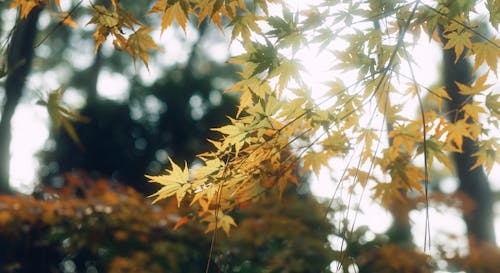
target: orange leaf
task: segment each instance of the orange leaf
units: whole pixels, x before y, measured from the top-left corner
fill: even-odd
[[[187,216],[185,216],[183,217],[177,221],[177,222],[174,227],[174,230],[176,230],[188,222],[188,220]]]
[[[151,49],[161,49],[153,40],[149,33],[153,29],[144,27],[138,30],[134,33],[130,35],[127,45],[127,50],[132,56],[135,63],[136,57],[140,57],[148,69],[149,51]]]
[[[161,32],[162,32],[171,25],[174,19],[175,19],[184,32],[186,31],[186,25],[188,17],[188,13],[190,10],[190,6],[189,1],[183,0],[179,0],[172,4],[170,2],[172,1],[162,0],[158,0],[149,12],[150,13],[162,13],[161,26]]]

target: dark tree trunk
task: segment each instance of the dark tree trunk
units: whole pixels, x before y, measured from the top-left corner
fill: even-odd
[[[459,190],[471,199],[475,206],[472,212],[464,217],[468,231],[468,235],[478,243],[483,243],[487,242],[495,244],[495,237],[493,221],[494,216],[493,211],[493,197],[486,174],[481,166],[470,171],[476,160],[472,155],[476,152],[478,148],[476,142],[466,138],[463,142],[463,153],[453,153],[453,157],[459,182]],[[446,88],[452,100],[448,102],[449,120],[453,122],[463,118],[463,114],[459,113],[464,104],[471,103],[473,98],[459,94],[459,90],[455,82],[459,82],[465,84],[471,84],[472,80],[472,67],[464,57],[465,52],[455,64],[455,54],[453,49],[443,51],[444,71],[444,79]]]
[[[98,99],[97,84],[102,65],[102,53],[100,48],[99,48],[96,53],[95,55],[93,64],[90,66],[87,72],[88,74],[88,81],[86,85],[87,87],[87,105],[96,103]]]
[[[5,101],[3,106],[0,124],[0,193],[11,193],[9,182],[10,150],[11,134],[11,120],[13,115],[22,95],[22,92],[26,78],[29,72],[34,52],[34,41],[36,34],[36,27],[41,7],[36,7],[31,12],[26,19],[18,19],[11,38],[7,51],[7,61],[8,73],[5,84]]]

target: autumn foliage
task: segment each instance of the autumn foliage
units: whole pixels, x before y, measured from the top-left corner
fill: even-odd
[[[193,221],[182,223],[182,228],[178,228],[182,214],[191,212],[186,208],[179,210],[175,201],[155,205],[131,188],[103,179],[93,180],[83,172],[65,175],[65,186],[59,189],[40,187],[33,196],[0,196],[0,241],[4,249],[9,249],[0,259],[0,271],[5,272],[62,272],[66,266],[75,267],[78,273],[94,268],[101,272],[202,272],[207,262],[210,237],[205,234],[203,226]],[[227,272],[236,268],[243,268],[244,272],[261,272],[265,268],[277,273],[285,268],[290,272],[320,272],[327,268],[336,253],[327,245],[327,237],[334,227],[321,220],[326,208],[310,197],[304,196],[297,198],[296,193],[290,192],[280,205],[271,198],[257,206],[249,206],[236,214],[240,222],[240,228],[234,230],[231,237],[222,236],[213,257],[216,267]]]
[[[285,0],[255,0],[252,5],[242,0],[157,0],[147,13],[148,18],[156,18],[160,33],[176,24],[186,33],[189,20],[198,26],[207,20],[221,29],[230,28],[232,43],[239,42],[244,51],[227,62],[241,66],[240,80],[225,91],[239,94],[238,114],[229,118],[226,125],[212,129],[220,134],[218,138],[212,139],[213,149],[197,156],[200,163],[190,166],[173,158],[163,175],[147,175],[148,181],[162,186],[153,196],[155,202],[172,197],[177,207],[191,207],[173,221],[168,218],[169,210],[157,215],[150,211],[137,216],[114,219],[119,226],[126,225],[131,230],[122,230],[116,226],[114,240],[142,240],[148,226],[160,228],[174,224],[178,227],[190,224],[207,232],[214,231],[212,242],[220,229],[245,243],[260,244],[257,237],[250,242],[236,234],[251,230],[265,230],[258,221],[250,222],[238,218],[241,209],[256,201],[263,206],[267,197],[285,195],[287,189],[298,182],[298,174],[319,173],[323,168],[338,173],[337,183],[349,192],[369,192],[370,197],[388,210],[396,204],[403,204],[413,197],[426,207],[430,204],[429,185],[432,181],[431,172],[438,167],[451,174],[455,171],[449,154],[464,152],[464,142],[472,141],[477,144],[477,151],[472,155],[476,163],[469,169],[484,168],[489,173],[498,162],[499,139],[495,132],[499,130],[500,96],[493,83],[498,79],[499,38],[482,33],[473,18],[478,4],[482,5],[486,15],[480,23],[498,31],[500,20],[500,2],[496,0],[478,1],[450,0],[428,1],[317,1],[316,5],[297,10],[290,9]],[[95,28],[94,37],[96,50],[109,40],[117,51],[127,52],[134,61],[139,57],[147,67],[150,54],[160,48],[152,35],[154,27],[139,21],[137,15],[129,13],[120,1],[113,0],[89,6],[94,15],[87,24]],[[455,82],[459,94],[454,94],[441,83],[431,86],[423,85],[415,75],[411,50],[423,36],[443,50],[453,50],[455,62],[464,57],[472,59],[475,80],[465,83]],[[69,211],[54,207],[54,203],[29,199],[15,206],[41,207],[34,211],[39,218],[21,217],[15,219],[8,213],[0,213],[0,222],[13,229],[17,221],[27,221],[32,225],[39,221],[43,224],[62,223],[65,212],[72,217],[83,217],[113,215],[125,205],[120,198],[137,202],[134,198],[99,191],[95,197],[108,205],[92,204],[84,208],[79,206],[80,199],[68,200]],[[397,246],[387,245],[376,251],[352,254],[370,269],[384,272],[429,272],[429,257],[409,249],[402,251]],[[323,84],[325,90],[319,97],[310,83],[302,79],[308,68],[303,66],[299,57],[300,51],[314,46],[317,54],[325,54],[330,62],[331,79]],[[60,10],[59,1],[41,1],[15,0],[11,6],[20,9],[21,17],[26,17],[35,6],[48,6]],[[110,263],[117,268],[142,268],[152,256],[137,252],[131,260],[114,260]],[[488,247],[472,246],[468,259],[444,257],[449,261],[470,269],[476,268],[475,258]],[[279,236],[291,236],[282,221],[277,224],[279,232],[274,233],[282,249],[289,249]],[[455,109],[445,109],[443,101],[453,102],[458,95],[468,98]],[[286,259],[276,254],[267,269],[287,265]],[[338,227],[343,233],[338,235],[355,234],[355,230]],[[294,226],[294,231],[300,234],[306,227]],[[297,273],[310,269],[297,264]],[[343,162],[347,164],[337,168],[332,162]],[[416,109],[407,110],[407,105],[417,105]],[[245,257],[244,250],[239,250],[238,257]],[[340,263],[348,263],[349,259],[339,258]],[[14,200],[5,200],[6,204],[15,204]],[[70,22],[67,15],[61,22]],[[276,13],[269,7],[278,7]]]

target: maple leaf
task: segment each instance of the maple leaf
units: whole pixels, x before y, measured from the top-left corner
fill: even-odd
[[[463,118],[454,123],[447,123],[445,127],[447,134],[445,142],[447,147],[452,151],[463,152],[462,147],[464,137],[467,137],[473,140],[473,136],[469,132],[470,125]]]
[[[229,145],[234,145],[235,149],[235,151],[236,157],[244,144],[244,140],[248,138],[248,132],[246,132],[242,125],[235,124],[237,125],[229,125],[223,126],[219,128],[215,128],[211,129],[211,130],[219,132],[226,135],[224,141],[226,143]]]
[[[388,137],[393,138],[392,146],[396,148],[401,146],[405,148],[405,151],[411,153],[413,150],[417,142],[421,142],[422,138],[422,125],[418,122],[413,122],[409,124],[404,126],[395,126],[393,130],[389,132]]]
[[[489,93],[486,97],[485,102],[485,104],[488,109],[492,115],[498,118],[500,118],[500,94],[497,94],[493,95],[493,93]]]
[[[135,32],[136,25],[143,26],[134,16],[128,13],[122,8],[119,5],[117,0],[113,0],[112,5],[113,9],[111,10],[101,5],[91,5],[94,14],[91,19],[87,24],[96,24],[96,29],[93,35],[94,39],[96,40],[95,51],[97,51],[100,45],[106,40],[109,35],[113,36],[113,44],[116,50],[120,51],[125,50],[132,53],[128,45],[128,41],[125,37],[124,29],[127,28]]]
[[[171,170],[166,170],[167,174],[156,176],[150,176],[146,175],[150,182],[154,182],[163,185],[163,187],[155,193],[150,196],[151,197],[156,196],[157,198],[152,202],[154,203],[162,199],[164,199],[175,194],[177,198],[178,206],[180,206],[180,203],[190,189],[191,185],[188,180],[189,180],[189,172],[186,161],[185,164],[184,169],[182,169],[169,158],[172,168]]]
[[[332,155],[344,155],[348,153],[351,147],[350,146],[348,137],[344,134],[340,132],[336,131],[332,133],[326,138],[326,139],[322,141],[323,146],[326,151]]]
[[[498,29],[498,27],[500,23],[500,1],[498,0],[487,0],[486,6],[490,14],[489,19],[491,23],[493,26],[494,27]]]
[[[302,70],[306,70],[304,68],[298,61],[294,60],[283,60],[277,68],[272,72],[275,72],[269,76],[272,77],[276,75],[279,75],[278,86],[278,90],[283,90],[287,85],[291,78],[292,78],[297,82],[301,83],[300,73],[298,73]]]
[[[472,33],[465,31],[463,31],[459,33],[455,31],[449,33],[444,35],[448,40],[447,44],[442,48],[445,49],[449,49],[453,48],[455,53],[456,58],[455,59],[455,63],[456,63],[462,54],[465,48],[471,48],[472,46],[470,39],[473,35]]]
[[[459,110],[464,113],[464,118],[466,119],[470,117],[475,121],[479,121],[479,114],[482,113],[486,113],[486,112],[479,102],[474,102],[466,104]]]
[[[259,7],[264,13],[264,14],[268,15],[269,13],[267,2],[269,1],[263,0],[254,0],[254,5],[255,7]],[[273,2],[271,1],[270,1],[268,2]]]
[[[377,183],[372,189],[374,193],[373,198],[374,200],[379,199],[382,206],[388,209],[390,208],[392,204],[396,201],[403,202],[407,202],[407,200],[402,194],[401,188],[399,188],[395,186],[391,183]]]
[[[119,22],[119,17],[118,13],[109,10],[105,7],[100,5],[96,5],[91,7],[95,13],[91,19],[87,24],[97,24],[96,29],[93,35],[96,42],[95,49],[94,51],[96,52],[101,44],[106,40],[108,35],[112,33],[118,32],[117,35],[121,36],[121,32]]]
[[[356,182],[360,183],[362,187],[366,187],[367,184],[369,180],[372,180],[377,182],[379,181],[368,172],[360,169],[354,168],[349,168],[348,171],[348,175],[356,179]]]
[[[473,43],[471,52],[468,55],[474,54],[475,58],[474,59],[474,67],[473,71],[475,72],[485,61],[492,72],[493,71],[497,75],[497,64],[500,57],[500,49],[496,46],[489,42],[479,42],[477,43]],[[500,44],[500,39],[495,39],[497,40],[493,40],[493,43]]]
[[[89,122],[90,120],[88,117],[82,116],[75,112],[67,108],[62,105],[62,98],[65,90],[62,86],[48,94],[47,100],[40,99],[37,104],[46,106],[50,117],[56,129],[62,126],[68,134],[73,142],[74,142],[82,148],[80,140],[71,122],[72,121],[85,122]]]
[[[250,13],[247,7],[246,8],[245,0],[224,0],[226,1],[221,0],[217,0],[217,2],[221,2],[221,6],[223,1],[224,6],[221,10],[222,13],[227,17],[231,19],[232,19],[236,16],[237,16],[239,10],[241,11],[245,11],[245,13]]]
[[[448,155],[444,153],[443,149],[445,145],[432,135],[431,137],[427,138],[426,141],[427,155],[427,159],[428,169],[432,169],[433,163],[435,158],[446,167],[449,171],[453,171],[453,165]],[[422,154],[423,152],[424,145],[420,144],[417,150],[417,154]]]
[[[183,217],[177,221],[174,227],[174,230],[176,230],[188,222],[190,220],[185,216]]]
[[[218,0],[210,0],[208,1],[199,1],[194,8],[194,9],[199,11],[197,12],[198,18],[198,26],[200,26],[203,21],[208,17],[209,17],[216,26],[222,31],[223,31],[223,29],[221,21],[221,15],[220,11],[223,6],[222,5],[222,1]]]
[[[55,12],[54,15],[55,17],[60,18],[59,21],[59,22],[63,24],[77,29],[78,25],[71,17],[69,13],[65,12]]]
[[[479,77],[478,78],[474,84],[474,85],[470,86],[470,87],[465,84],[459,82],[455,82],[459,89],[459,93],[463,95],[474,95],[486,90],[492,86],[492,84],[485,84],[485,82],[488,76],[488,73],[485,73],[485,74]]]
[[[273,16],[267,19],[268,24],[273,28],[272,30],[267,32],[268,37],[274,37],[278,39],[279,45],[282,48],[292,47],[293,52],[297,52],[301,44],[306,41],[304,36],[302,34],[297,25],[298,23],[298,11],[294,14],[287,9],[288,8],[283,8],[283,15],[281,19],[281,17]]]
[[[260,33],[262,32],[256,21],[262,18],[251,14],[247,14],[245,15],[238,15],[234,17],[231,21],[228,26],[233,28],[231,38],[231,42],[236,39],[240,34],[244,42],[249,41],[251,32]]]
[[[430,91],[433,94],[437,97],[442,98],[444,98],[448,100],[452,100],[452,99],[449,95],[444,86],[441,86],[437,88],[431,88]]]
[[[439,111],[441,111],[443,106],[442,101],[443,98],[451,101],[452,99],[449,95],[444,86],[440,86],[440,87],[429,88],[429,92],[433,95],[429,98],[434,100],[437,106]]]
[[[167,0],[158,0],[148,13],[162,13],[161,24],[161,33],[171,25],[174,19],[177,21],[178,25],[182,28],[185,33],[186,31],[186,25],[188,17],[188,13],[189,13],[191,9],[189,1],[185,0],[173,0],[175,1]]]
[[[159,49],[161,48],[157,45],[149,34],[152,30],[151,28],[143,27],[138,30],[129,36],[127,46],[127,51],[131,54],[133,58],[135,63],[137,57],[139,56],[149,70],[148,64],[149,54],[148,54],[150,49]]]
[[[216,212],[218,213],[212,212],[211,211],[211,215],[207,216],[200,221],[204,222],[208,222],[208,226],[205,232],[206,233],[213,231],[217,228],[222,228],[227,235],[229,235],[231,226],[237,226],[237,225],[232,217],[223,213],[220,211]]]
[[[318,176],[322,166],[328,166],[328,157],[326,153],[322,152],[320,152],[308,151],[303,157],[303,170],[304,172],[308,170],[312,167],[313,172]]]
[[[475,163],[470,169],[474,169],[484,164],[487,173],[489,174],[491,172],[494,163],[500,164],[500,156],[498,156],[497,151],[500,151],[500,138],[493,138],[486,141],[479,142],[479,150],[472,155],[477,158]]]

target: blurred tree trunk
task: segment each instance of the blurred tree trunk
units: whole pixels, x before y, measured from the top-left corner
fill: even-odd
[[[488,179],[482,166],[471,170],[476,160],[472,155],[478,150],[477,143],[467,138],[464,138],[463,145],[463,153],[453,153],[452,157],[454,161],[456,169],[456,173],[459,180],[459,191],[463,193],[473,201],[474,205],[474,210],[469,214],[463,216],[468,230],[469,237],[479,243],[489,242],[495,244],[495,235],[493,221],[494,216],[493,211],[493,198]],[[472,67],[464,57],[465,51],[455,63],[455,54],[453,49],[443,51],[443,59],[444,79],[446,88],[452,100],[447,103],[449,113],[447,118],[452,122],[463,118],[463,113],[460,113],[460,109],[465,105],[473,102],[473,97],[459,94],[459,90],[455,82],[466,84],[472,84]],[[445,38],[442,38],[445,43]]]
[[[41,7],[36,7],[30,13],[27,18],[18,20],[12,34],[10,42],[7,51],[7,62],[8,74],[5,83],[5,98],[0,123],[0,193],[11,193],[9,182],[10,150],[11,134],[11,120],[14,114],[16,108],[22,96],[22,92],[27,76],[29,72],[34,53],[34,41],[36,34],[36,27]]]
[[[406,202],[402,202],[396,199],[391,203],[389,211],[393,217],[393,221],[386,234],[387,234],[390,243],[396,244],[401,247],[410,248],[414,248],[413,237],[411,230],[411,225],[409,217],[409,213],[411,209],[410,202],[408,195],[408,192],[404,190],[400,190],[401,195]],[[393,129],[393,124],[387,121],[387,129],[390,133]],[[393,146],[393,137],[388,137],[389,146]]]
[[[101,73],[102,63],[102,53],[100,48],[99,48],[96,53],[94,57],[94,61],[91,66],[90,66],[86,72],[88,73],[87,75],[88,81],[86,86],[87,88],[87,104],[91,104],[95,103],[98,99],[97,84],[99,76],[100,71]]]

